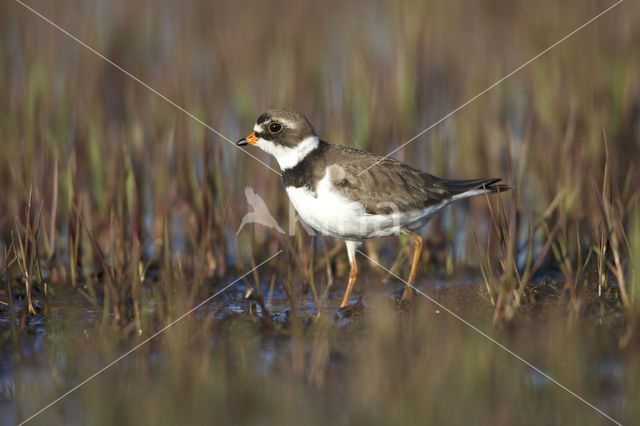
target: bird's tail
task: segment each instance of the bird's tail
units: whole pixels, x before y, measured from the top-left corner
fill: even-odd
[[[507,191],[514,188],[508,185],[499,183],[502,179],[500,178],[483,178],[485,179],[461,180],[444,179],[438,184],[445,188],[451,194],[452,198],[458,199],[465,198],[486,193],[498,193]]]

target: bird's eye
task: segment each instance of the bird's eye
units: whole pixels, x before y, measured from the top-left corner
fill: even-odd
[[[280,123],[276,122],[273,122],[269,124],[269,131],[272,133],[277,133],[281,131],[282,130],[282,126]]]

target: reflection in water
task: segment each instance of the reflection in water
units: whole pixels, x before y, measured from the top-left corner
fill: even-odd
[[[318,321],[316,306],[309,297],[300,297],[295,304],[299,327],[292,325],[290,304],[281,288],[275,289],[268,303],[272,320],[270,329],[258,318],[265,313],[257,304],[244,298],[246,287],[240,283],[193,314],[192,327],[183,324],[113,367],[117,371],[105,373],[104,383],[110,383],[109,375],[120,377],[127,371],[140,381],[141,368],[170,374],[171,365],[188,356],[170,341],[188,329],[181,345],[189,346],[189,339],[203,332],[208,336],[210,357],[236,353],[229,361],[255,380],[267,380],[275,374],[289,374],[282,371],[283,365],[295,366],[298,357],[304,362],[322,362],[324,374],[319,376],[317,366],[305,371],[316,381],[342,387],[356,379],[349,373],[357,368],[358,358],[380,357],[379,349],[371,353],[368,348],[375,340],[396,342],[389,347],[398,359],[384,362],[399,362],[413,352],[405,353],[403,340],[414,338],[401,324],[408,321],[414,329],[437,327],[412,344],[419,348],[424,342],[446,354],[452,350],[464,359],[465,351],[480,357],[500,357],[500,368],[510,372],[526,393],[526,389],[542,395],[558,395],[557,386],[512,358],[505,358],[498,349],[435,308],[429,301],[420,300],[411,307],[396,307],[390,295],[402,291],[402,283],[381,284],[369,278],[360,307],[352,306],[352,311],[339,311],[331,301],[340,297],[341,289],[336,289],[322,310]],[[15,424],[36,408],[29,399],[42,403],[62,393],[136,344],[137,340],[113,334],[104,325],[100,314],[75,293],[58,294],[50,316],[31,318],[25,332],[21,333],[16,341],[2,347],[0,366],[0,404],[3,424]],[[610,355],[611,350],[592,341],[571,339],[570,350],[589,347],[591,353],[587,358],[572,360],[577,376],[594,385],[589,394],[597,396],[597,405],[609,412],[621,412],[628,403],[624,379],[625,361]],[[420,284],[423,290],[468,319],[478,318],[478,312],[491,312],[482,296],[482,286],[475,277],[463,277],[453,281],[434,279]],[[553,356],[553,349],[546,355],[537,353],[547,338],[543,332],[521,337],[528,327],[523,325],[514,335],[503,335],[500,339],[537,365],[545,365],[544,357]],[[71,412],[82,413],[88,408],[83,401],[83,390],[70,395],[63,405],[67,417]],[[472,387],[473,380],[462,369],[458,378]],[[0,317],[3,331],[8,329],[10,318]],[[167,306],[146,306],[150,314]],[[490,370],[479,370],[480,377],[491,377]],[[494,335],[500,331],[486,324],[484,328]],[[571,377],[563,379],[574,387]],[[463,338],[452,337],[462,332]],[[88,418],[86,412],[78,418]],[[430,376],[423,378],[429,384]]]

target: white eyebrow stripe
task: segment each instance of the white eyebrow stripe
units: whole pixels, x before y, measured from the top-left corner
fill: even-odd
[[[294,122],[285,119],[281,119],[279,120],[274,120],[279,122],[287,127],[292,128],[296,128],[296,126]]]

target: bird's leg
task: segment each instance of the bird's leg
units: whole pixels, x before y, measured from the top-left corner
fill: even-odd
[[[346,246],[350,265],[350,270],[349,279],[346,291],[341,304],[339,308],[343,308],[348,305],[349,299],[355,283],[358,271],[355,257],[355,253],[356,249],[360,243],[355,241],[345,241]]]
[[[350,270],[349,279],[346,291],[341,304],[340,307],[343,308],[348,304],[350,296],[356,280],[358,270],[356,262],[354,258],[350,263]]]
[[[414,248],[413,259],[410,274],[403,293],[401,300],[406,301],[412,297],[414,293],[413,286],[414,286],[418,263],[422,249],[423,242],[421,237],[417,234],[408,230],[405,230],[406,234],[413,240],[414,244]]]

